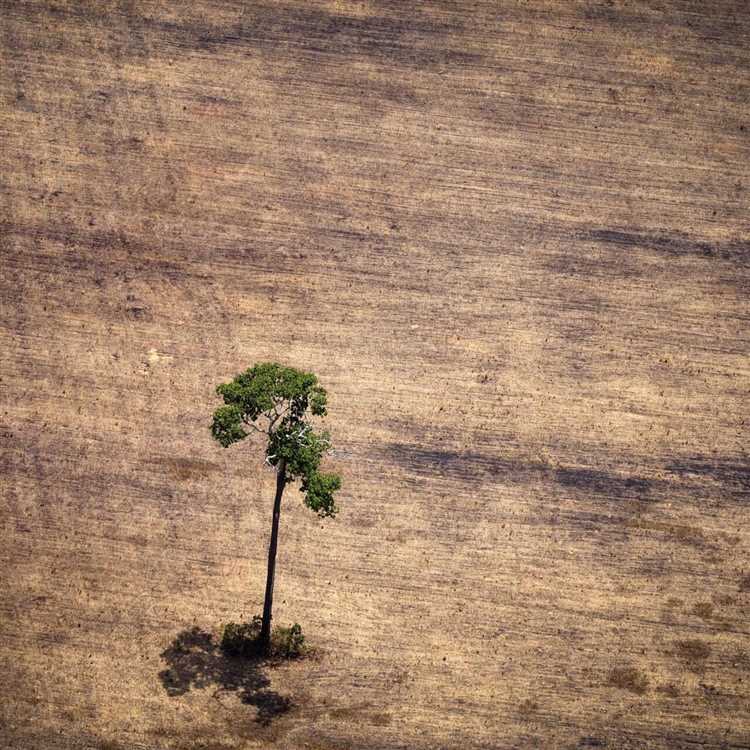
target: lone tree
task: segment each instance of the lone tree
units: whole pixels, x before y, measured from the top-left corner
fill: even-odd
[[[321,459],[331,446],[328,431],[314,432],[309,416],[322,416],[326,414],[327,394],[314,374],[275,363],[259,363],[234,378],[231,382],[220,384],[215,391],[223,398],[225,405],[215,410],[211,431],[214,438],[225,448],[246,438],[250,429],[267,437],[265,462],[276,469],[276,486],[268,560],[267,577],[259,647],[262,653],[269,653],[275,566],[282,494],[287,483],[299,479],[305,505],[322,517],[334,517],[338,510],[334,501],[334,493],[342,486],[339,475],[319,472]]]

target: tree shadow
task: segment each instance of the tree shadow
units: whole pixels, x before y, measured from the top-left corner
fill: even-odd
[[[270,680],[263,671],[264,664],[261,659],[226,655],[214,641],[211,634],[196,627],[179,633],[169,647],[162,652],[161,657],[168,666],[158,674],[164,688],[170,697],[178,697],[194,689],[203,689],[213,686],[219,691],[236,692],[243,703],[257,707],[256,721],[266,727],[278,716],[287,712],[292,706],[291,699],[269,689]]]

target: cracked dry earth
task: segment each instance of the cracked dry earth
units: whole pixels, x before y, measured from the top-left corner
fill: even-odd
[[[0,672],[0,747],[24,750],[519,748],[750,748],[750,463],[748,459],[749,326],[750,20],[741,0],[422,2],[351,1],[0,2],[0,510]],[[276,593],[278,623],[300,621],[316,657],[284,664],[237,663],[216,648],[219,625],[260,611],[273,486],[257,444],[223,450],[209,439],[215,384],[266,358],[314,370],[331,393],[328,426],[338,447],[329,464],[344,476],[340,518],[322,524],[304,509],[294,489],[284,499]]]

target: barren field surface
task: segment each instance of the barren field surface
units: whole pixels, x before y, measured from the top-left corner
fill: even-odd
[[[343,2],[319,0],[249,2],[0,2],[0,747],[22,750],[479,749],[750,748],[750,473],[747,426],[750,385],[750,16],[744,0]],[[262,359],[314,370],[330,392],[331,466],[344,477],[339,518],[322,523],[304,508],[296,488],[284,496],[274,621],[302,623],[316,657],[278,666],[237,664],[215,646],[220,623],[261,611],[274,482],[256,442],[221,449],[208,433],[216,385]]]

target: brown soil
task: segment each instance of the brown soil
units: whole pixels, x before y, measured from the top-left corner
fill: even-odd
[[[0,0],[0,565],[1,747],[130,750],[288,748],[740,748],[749,746],[750,467],[747,432],[750,264],[750,16],[741,0],[430,2],[291,0],[159,2],[155,0]],[[219,624],[260,612],[273,483],[255,443],[222,450],[208,434],[217,383],[266,358],[316,371],[332,396],[328,426],[338,448],[329,465],[344,476],[340,518],[321,524],[290,490],[284,500],[276,594],[278,624],[300,622],[317,656],[288,664],[237,664],[216,649]]]

